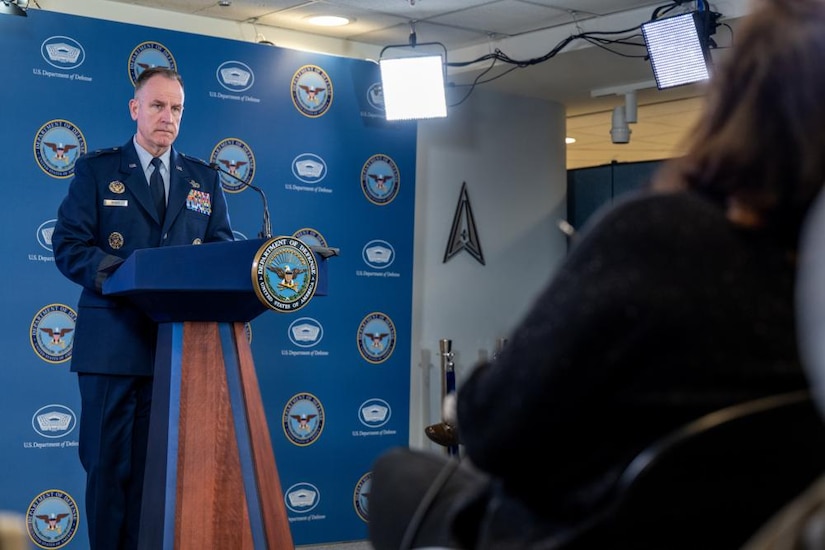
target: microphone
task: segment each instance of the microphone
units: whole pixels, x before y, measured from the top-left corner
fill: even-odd
[[[218,172],[226,175],[236,180],[241,183],[246,187],[251,188],[259,194],[262,200],[263,206],[263,224],[262,229],[258,236],[259,238],[268,239],[272,237],[270,215],[266,196],[262,189],[245,181],[241,178],[224,170],[215,162],[209,162],[208,166]]]

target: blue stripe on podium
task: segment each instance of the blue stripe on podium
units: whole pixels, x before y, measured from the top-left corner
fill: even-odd
[[[163,542],[163,549],[173,549],[174,545],[176,525],[175,518],[177,494],[177,477],[180,407],[181,383],[182,379],[183,341],[184,328],[181,322],[171,323],[171,348],[170,352],[171,360],[170,379],[169,386],[167,456],[165,503],[165,512]]]

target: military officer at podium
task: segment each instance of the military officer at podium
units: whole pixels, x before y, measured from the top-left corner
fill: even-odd
[[[184,89],[181,77],[175,70],[159,67],[144,70],[137,78],[129,109],[137,131],[123,146],[92,152],[78,159],[68,193],[60,205],[52,242],[57,267],[66,277],[81,286],[70,370],[77,372],[82,408],[80,417],[79,456],[87,475],[86,496],[86,516],[91,550],[124,550],[136,548],[138,533],[151,400],[157,325],[125,300],[102,295],[102,284],[135,249],[234,240],[218,172],[199,160],[188,157],[172,148],[181,124],[184,107]]]

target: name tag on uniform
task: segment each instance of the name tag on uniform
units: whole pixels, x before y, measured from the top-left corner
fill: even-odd
[[[103,203],[105,207],[106,206],[119,207],[124,207],[128,206],[128,200],[108,199],[104,199]]]

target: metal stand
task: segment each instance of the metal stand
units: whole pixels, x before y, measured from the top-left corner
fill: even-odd
[[[459,456],[459,439],[457,427],[448,422],[444,414],[446,396],[456,391],[455,365],[452,360],[454,355],[451,350],[452,344],[449,339],[440,339],[441,370],[442,378],[441,391],[441,421],[425,427],[425,434],[432,441],[444,447],[449,456]]]
[[[494,353],[493,358],[494,359],[498,356],[503,349],[507,343],[507,338],[499,338],[497,341],[496,345],[496,349]]]
[[[447,394],[454,393],[456,390],[455,365],[453,361],[454,355],[452,351],[452,342],[448,339],[441,339],[439,342],[440,347],[442,378],[442,422],[447,423],[443,416],[443,407],[444,399]],[[458,456],[459,450],[458,445],[450,445],[446,447],[447,454],[451,456]]]

